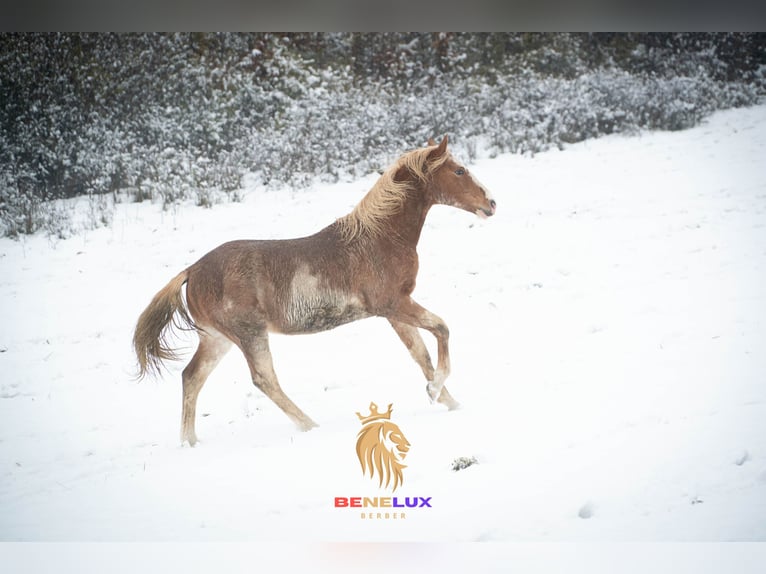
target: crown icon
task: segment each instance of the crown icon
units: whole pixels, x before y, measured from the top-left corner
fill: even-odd
[[[360,420],[362,425],[364,425],[372,421],[380,419],[390,419],[392,411],[392,404],[388,404],[388,410],[384,413],[378,413],[378,406],[372,401],[369,406],[370,414],[366,417],[356,411],[356,414]]]

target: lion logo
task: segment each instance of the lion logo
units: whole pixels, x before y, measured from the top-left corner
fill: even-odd
[[[384,478],[386,489],[393,480],[392,492],[403,483],[402,470],[407,467],[402,462],[408,452],[410,444],[397,425],[390,421],[393,404],[389,404],[387,412],[379,414],[377,405],[372,401],[369,406],[370,414],[366,416],[356,413],[361,422],[362,427],[357,436],[356,450],[365,477],[368,472],[373,480],[377,473],[379,480],[379,486],[383,487]]]

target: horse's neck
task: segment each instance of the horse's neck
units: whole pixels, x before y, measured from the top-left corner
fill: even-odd
[[[414,249],[418,243],[427,214],[432,204],[421,190],[418,190],[414,193],[408,194],[407,198],[402,205],[401,209],[390,217],[387,222],[389,229],[386,235],[390,237],[400,245],[405,247]]]

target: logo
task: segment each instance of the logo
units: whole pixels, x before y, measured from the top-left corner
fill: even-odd
[[[366,416],[356,413],[361,422],[362,427],[357,436],[356,450],[364,475],[370,474],[372,480],[377,474],[379,487],[383,487],[383,480],[387,489],[392,482],[392,493],[403,483],[403,469],[407,467],[402,462],[409,450],[410,444],[396,424],[390,421],[393,404],[389,404],[387,412],[379,414],[377,405],[372,401],[369,406],[370,414]]]
[[[369,414],[365,416],[358,412],[356,414],[362,426],[357,435],[356,450],[363,476],[368,477],[374,482],[377,477],[378,489],[390,489],[393,494],[403,483],[403,469],[408,467],[402,462],[409,452],[410,444],[399,427],[391,421],[392,404],[389,404],[386,412],[380,413],[376,404],[372,401],[369,406]],[[412,496],[336,496],[334,500],[334,508],[361,509],[358,515],[361,519],[384,520],[404,520],[408,514],[403,511],[413,509],[432,508],[432,497]],[[416,514],[423,511],[417,510]]]

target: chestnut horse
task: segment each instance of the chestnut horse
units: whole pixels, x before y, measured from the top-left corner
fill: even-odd
[[[254,385],[279,406],[303,431],[317,425],[283,393],[273,367],[268,338],[268,332],[291,334],[318,332],[369,316],[386,317],[425,375],[429,398],[453,409],[459,406],[443,384],[450,371],[447,324],[440,318],[411,299],[418,269],[417,245],[428,210],[435,204],[451,205],[487,218],[495,213],[496,204],[486,189],[447,151],[447,136],[438,146],[431,139],[428,146],[406,153],[385,172],[352,212],[310,237],[284,240],[242,240],[225,243],[207,254],[172,279],[155,297],[139,317],[133,341],[139,364],[139,377],[159,372],[162,360],[178,358],[167,337],[172,328],[193,328],[199,335],[199,346],[182,374],[183,394],[181,440],[196,444],[195,417],[197,397],[207,378],[233,344],[245,355]],[[437,340],[437,365],[435,370],[418,328],[431,332]],[[186,304],[181,293],[186,283]]]

